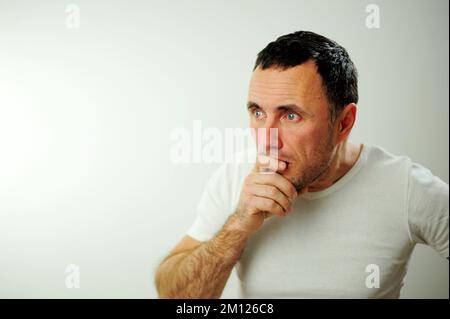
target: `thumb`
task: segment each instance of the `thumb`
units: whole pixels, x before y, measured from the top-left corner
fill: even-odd
[[[287,164],[283,161],[281,161],[276,158],[260,154],[258,154],[254,168],[254,172],[263,173],[274,173],[285,170],[287,166]]]

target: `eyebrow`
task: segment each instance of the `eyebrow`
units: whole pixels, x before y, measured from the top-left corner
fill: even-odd
[[[313,115],[309,112],[308,112],[296,104],[287,104],[283,105],[280,105],[276,107],[277,111],[292,111],[300,114],[305,115],[312,117]],[[255,108],[262,109],[257,103],[250,101],[247,104],[247,109],[250,110]]]

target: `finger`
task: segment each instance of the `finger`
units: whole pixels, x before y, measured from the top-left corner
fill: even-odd
[[[264,214],[264,218],[267,219],[271,217],[276,216],[276,215],[271,213],[267,211],[265,211]]]
[[[276,215],[281,217],[285,215],[285,213],[282,207],[276,202],[274,200],[263,197],[259,197],[255,196],[257,197],[253,197],[253,204],[256,209],[260,212],[268,212]]]
[[[254,195],[259,197],[263,197],[271,199],[275,201],[283,208],[285,212],[289,213],[292,209],[292,204],[288,197],[283,193],[276,187],[271,185],[268,185],[254,184],[251,189],[250,192]]]
[[[256,161],[255,166],[255,170],[256,172],[265,173],[274,173],[282,171],[286,169],[287,168],[287,164],[283,161],[281,161],[276,158],[260,154],[259,154]]]
[[[264,211],[264,218],[266,219],[274,215],[272,214],[271,213],[266,211],[265,213]]]
[[[266,185],[270,185],[274,186],[280,190],[286,196],[292,201],[298,196],[298,194],[294,186],[288,179],[283,176],[279,174],[254,174],[253,178],[253,182],[256,184]]]

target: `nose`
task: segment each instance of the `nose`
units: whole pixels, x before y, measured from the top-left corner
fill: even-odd
[[[264,151],[267,155],[271,154],[273,155],[278,154],[278,150],[283,147],[281,136],[281,131],[276,123],[272,122],[267,122],[263,128],[258,128],[258,152],[263,152]]]

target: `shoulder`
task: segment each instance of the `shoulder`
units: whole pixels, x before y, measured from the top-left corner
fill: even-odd
[[[382,166],[399,166],[406,167],[410,165],[411,159],[404,155],[398,155],[394,154],[382,147],[377,145],[370,145],[366,144],[368,161],[371,164]]]
[[[410,161],[411,162],[408,168],[408,201],[410,214],[417,210],[424,210],[428,207],[432,206],[436,209],[443,210],[443,209],[448,211],[448,204],[449,188],[447,183],[446,183],[440,178],[432,173],[430,169],[418,163]]]
[[[395,155],[382,147],[374,145],[370,145],[368,148],[368,161],[370,164],[387,170],[386,173],[392,173],[393,169],[400,172],[405,178],[410,199],[417,199],[439,193],[448,195],[448,185],[440,178],[432,173],[430,169],[420,163],[416,162],[406,155]]]

